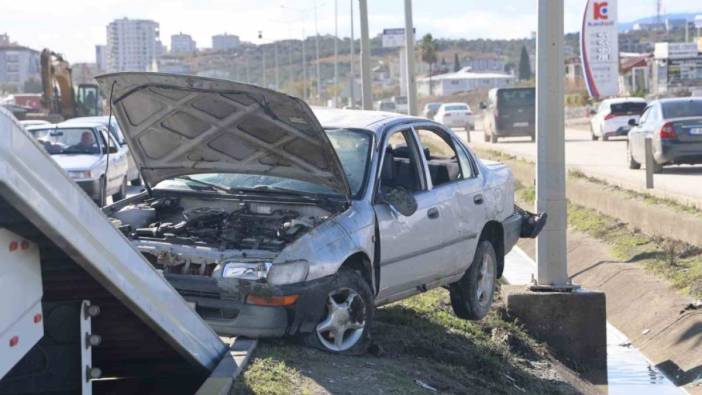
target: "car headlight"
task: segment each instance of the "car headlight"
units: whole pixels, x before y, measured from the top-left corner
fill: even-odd
[[[309,263],[303,259],[298,261],[295,261],[275,264],[271,265],[267,279],[269,284],[274,285],[282,285],[296,283],[304,281],[307,277],[309,270]]]
[[[234,278],[246,280],[256,281],[265,279],[268,273],[271,264],[266,262],[232,262],[226,263],[225,261],[222,273],[223,278]]]
[[[92,172],[89,170],[85,171],[68,171],[69,178],[70,177],[74,179],[88,179],[93,178],[92,176]]]

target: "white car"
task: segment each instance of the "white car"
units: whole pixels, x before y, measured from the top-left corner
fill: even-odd
[[[117,141],[102,123],[96,122],[87,122],[81,123],[75,122],[68,124],[62,123],[53,125],[37,126],[27,128],[28,132],[34,136],[47,152],[90,197],[101,207],[105,205],[107,196],[112,196],[114,201],[126,198],[128,163],[125,150],[121,149]]]
[[[434,116],[434,120],[451,128],[464,128],[467,132],[475,129],[475,122],[473,113],[469,105],[464,103],[444,103],[439,108]]]
[[[590,122],[592,140],[599,140],[608,141],[610,137],[619,136],[626,136],[630,130],[629,120],[634,119],[637,123],[647,104],[646,100],[641,98],[615,98],[602,101],[596,110],[592,110]]]
[[[104,212],[218,333],[236,336],[271,336],[302,335],[307,344],[335,353],[361,351],[368,343],[374,308],[439,286],[449,287],[455,314],[465,319],[480,319],[489,311],[497,279],[501,276],[505,255],[525,233],[525,214],[514,207],[514,179],[504,164],[483,162],[448,128],[421,118],[380,112],[319,109],[314,112],[302,100],[256,86],[201,77],[150,73],[118,73],[96,77],[104,92],[115,86],[113,106],[148,190],[105,208]]]

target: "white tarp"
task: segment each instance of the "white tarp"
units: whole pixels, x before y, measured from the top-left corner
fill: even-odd
[[[584,77],[590,96],[598,99],[610,96],[616,96],[619,92],[619,56],[617,18],[617,0],[588,0],[583,18],[581,34],[581,54]]]

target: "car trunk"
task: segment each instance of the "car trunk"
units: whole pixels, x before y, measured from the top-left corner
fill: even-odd
[[[498,127],[502,129],[517,129],[534,127],[535,123],[535,92],[533,88],[527,88],[523,89],[513,89],[500,91],[498,97],[498,120]]]
[[[695,118],[691,118],[672,121],[672,124],[678,141],[685,143],[702,143],[702,117]]]

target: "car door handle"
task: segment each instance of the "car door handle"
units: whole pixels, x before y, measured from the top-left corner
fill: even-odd
[[[438,208],[434,207],[435,208],[430,208],[427,212],[427,214],[428,218],[433,219],[439,218],[440,215],[439,212]]]
[[[478,194],[473,197],[474,204],[479,205],[483,204],[484,202],[484,198],[482,194]]]

